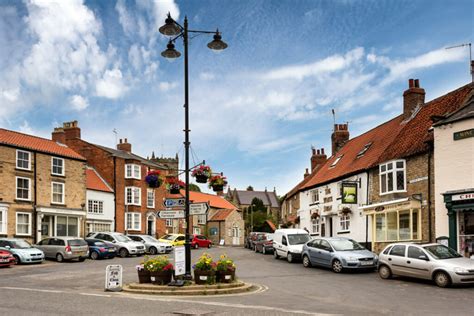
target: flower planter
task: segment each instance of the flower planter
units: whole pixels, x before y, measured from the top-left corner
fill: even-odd
[[[214,192],[218,192],[223,191],[223,187],[225,186],[221,185],[213,185],[212,188]]]
[[[206,183],[208,179],[209,178],[205,175],[199,174],[195,176],[196,182],[199,183]]]
[[[235,270],[233,271],[217,271],[216,274],[216,282],[221,283],[230,283],[234,281],[235,279]]]
[[[178,188],[170,188],[169,191],[170,194],[178,194],[180,193],[180,189]]]
[[[152,284],[155,284],[162,285],[170,283],[172,278],[172,270],[169,270],[165,271],[154,271],[150,272],[150,279]]]
[[[215,271],[209,270],[211,271],[194,270],[194,280],[196,284],[204,285],[205,284],[214,284],[216,280],[216,278]]]
[[[139,283],[151,283],[150,274],[150,272],[146,270],[138,270],[138,275]]]

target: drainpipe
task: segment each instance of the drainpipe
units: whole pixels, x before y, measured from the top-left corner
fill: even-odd
[[[431,143],[429,143],[428,160],[428,193],[427,202],[428,214],[429,234],[428,241],[432,243],[432,222],[431,201],[431,163],[432,151],[433,147]]]
[[[370,204],[369,203],[369,179],[370,179],[369,175],[369,171],[366,171],[367,177],[366,194],[366,205]],[[369,215],[366,215],[366,248],[368,245],[368,239],[369,219]]]
[[[38,153],[34,152],[34,195],[33,214],[34,214],[33,219],[33,224],[32,226],[36,228],[33,237],[34,243],[36,243],[39,241],[38,238],[38,230],[37,209],[37,154]],[[41,229],[41,223],[40,221],[40,225],[39,229]]]
[[[114,172],[113,177],[114,195],[114,203],[115,207],[114,214],[114,231],[117,232],[117,220],[116,215],[118,206],[117,203],[117,198],[116,200],[117,193],[116,174],[116,158],[114,155],[113,160],[113,167]]]

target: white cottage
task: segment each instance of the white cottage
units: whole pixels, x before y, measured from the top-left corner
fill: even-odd
[[[87,202],[86,206],[87,210],[86,227],[86,233],[105,231],[115,231],[114,218],[115,220],[115,209],[114,192],[110,185],[101,177],[95,169],[91,167],[87,167],[86,174],[86,181],[87,185],[86,198]]]

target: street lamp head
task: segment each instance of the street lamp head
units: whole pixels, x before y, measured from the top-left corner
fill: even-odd
[[[175,51],[175,46],[172,41],[169,41],[168,46],[167,44],[167,49],[161,53],[162,56],[166,58],[177,58],[181,56],[181,53],[176,50]]]
[[[218,30],[217,30],[214,36],[214,39],[207,45],[210,49],[217,50],[222,50],[226,48],[227,48],[228,45],[224,42],[223,43],[222,38]]]
[[[171,17],[170,13],[168,13],[168,15],[165,21],[165,25],[164,25],[159,28],[159,32],[164,35],[169,36],[175,36],[181,33],[181,29],[180,28]]]

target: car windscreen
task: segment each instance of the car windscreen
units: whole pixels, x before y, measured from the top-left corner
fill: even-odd
[[[357,241],[351,240],[342,239],[340,240],[330,240],[330,243],[335,250],[338,251],[347,251],[362,250],[366,249],[363,246],[356,242]]]
[[[144,236],[142,237],[145,241],[152,242],[158,242],[156,239],[150,236]]]
[[[161,238],[161,239],[170,240],[174,240],[174,237],[176,236],[170,235],[166,235],[162,237]]]
[[[94,246],[101,247],[107,247],[107,246],[104,242],[98,241],[96,242],[94,242]]]
[[[269,241],[273,240],[274,236],[274,234],[267,234],[266,236],[266,240]]]
[[[128,237],[124,235],[116,235],[114,236],[117,241],[120,242],[125,242],[130,241],[132,240]]]
[[[305,244],[308,240],[309,242],[310,238],[309,234],[289,234],[288,237],[288,241],[290,245],[294,245]]]
[[[68,240],[67,242],[69,246],[86,246],[88,245],[86,241],[81,239],[75,239],[71,240]]]
[[[430,245],[432,246],[427,246],[423,247],[427,252],[435,258],[440,260],[445,259],[457,258],[462,257],[462,256],[452,249],[443,245]]]
[[[11,243],[13,247],[13,248],[18,249],[28,249],[33,247],[27,242],[23,240],[14,240],[16,241],[12,241]]]

